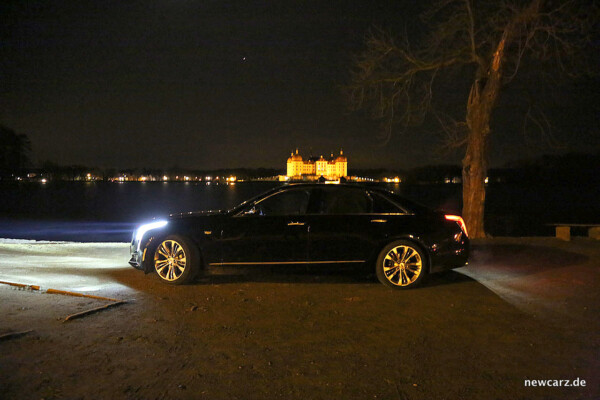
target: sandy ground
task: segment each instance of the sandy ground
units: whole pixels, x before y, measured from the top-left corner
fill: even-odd
[[[493,239],[474,243],[471,263],[466,267],[431,277],[423,288],[400,292],[387,289],[364,272],[274,267],[269,269],[221,270],[185,287],[171,287],[128,266],[128,243],[83,244],[0,241],[0,280],[41,286],[42,291],[31,291],[0,285],[0,334],[33,330],[25,336],[0,341],[0,399],[249,399],[278,398],[291,399],[595,399],[600,397],[599,310],[600,243],[582,238],[567,243],[551,238]],[[44,293],[48,287],[126,300],[127,304],[64,323],[64,316],[102,305],[106,301]],[[586,379],[586,387],[524,388],[524,379],[578,379]]]

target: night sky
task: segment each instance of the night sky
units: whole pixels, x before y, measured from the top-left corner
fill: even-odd
[[[32,139],[34,160],[102,167],[181,167],[199,169],[247,167],[283,167],[290,151],[299,146],[301,154],[326,155],[343,147],[351,168],[409,168],[426,164],[458,162],[459,155],[439,159],[432,155],[436,139],[419,131],[396,136],[384,147],[376,143],[377,124],[358,114],[349,114],[339,87],[348,81],[352,55],[361,49],[364,35],[373,24],[398,32],[415,21],[421,9],[411,1],[194,1],[190,0],[100,1],[3,1],[0,9],[0,123]],[[560,117],[555,136],[564,143],[561,151],[599,150],[597,86],[585,82],[565,87],[564,103],[555,104],[551,114]],[[554,151],[541,142],[528,147],[515,123],[497,124],[490,157],[492,165]]]

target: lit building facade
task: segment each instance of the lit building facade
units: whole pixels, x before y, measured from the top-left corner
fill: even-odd
[[[334,157],[332,152],[330,159],[326,159],[322,156],[318,157],[312,157],[305,160],[301,157],[296,148],[296,152],[291,154],[287,161],[287,175],[288,179],[292,179],[315,180],[323,177],[328,180],[338,180],[343,177],[347,177],[347,167],[348,163],[347,159],[341,150],[339,156]]]

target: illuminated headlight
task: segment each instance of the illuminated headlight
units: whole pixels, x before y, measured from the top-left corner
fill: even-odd
[[[142,239],[145,233],[149,231],[154,229],[161,228],[167,225],[168,222],[164,220],[160,220],[162,221],[158,221],[142,225],[136,230],[135,239],[137,243],[138,249],[139,250],[141,242]]]

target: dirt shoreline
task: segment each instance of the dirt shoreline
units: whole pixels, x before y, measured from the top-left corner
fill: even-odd
[[[101,301],[22,290],[0,285],[0,333],[34,330],[26,335],[0,342],[0,391],[2,399],[263,399],[267,398],[354,399],[592,399],[600,397],[598,381],[600,363],[598,330],[600,254],[598,243],[583,238],[567,243],[548,238],[503,238],[475,242],[471,263],[464,268],[432,277],[423,288],[402,292],[390,291],[362,272],[315,269],[246,269],[230,275],[222,271],[185,287],[171,287],[126,265],[126,244],[0,244],[0,281],[18,278],[25,283],[85,292],[129,301],[125,305],[64,323],[64,316],[105,304]],[[586,387],[524,387],[524,379],[577,379],[586,379]]]

